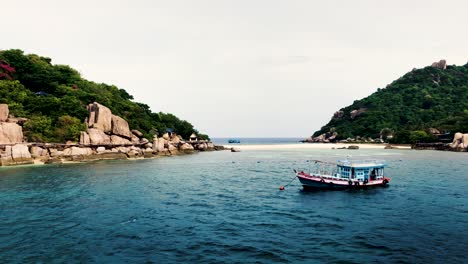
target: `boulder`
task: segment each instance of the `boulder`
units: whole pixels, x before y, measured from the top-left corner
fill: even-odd
[[[175,145],[169,144],[168,146],[168,150],[171,152],[177,151],[178,150],[177,147],[173,146]]]
[[[179,150],[182,151],[194,151],[194,149],[192,145],[187,143],[183,143],[185,144],[180,145]]]
[[[132,134],[140,138],[144,137],[143,136],[143,133],[138,130],[134,130],[136,129],[132,130],[131,129]]]
[[[93,154],[93,152],[91,148],[90,148],[71,147],[66,149],[63,152],[63,156],[88,156]]]
[[[214,150],[215,148],[214,144],[212,142],[208,142],[207,145],[207,150]]]
[[[19,143],[23,142],[23,136],[22,127],[14,123],[12,123],[0,122],[0,144],[12,144]]]
[[[432,67],[440,69],[445,70],[447,65],[446,60],[441,60],[438,62],[431,63],[433,64],[431,65]]]
[[[165,147],[165,141],[167,141],[163,138],[159,138],[158,141],[157,147],[157,151],[164,151]]]
[[[168,133],[164,133],[162,137],[166,140],[170,140],[169,134]]]
[[[14,160],[15,164],[29,164],[33,163],[33,160],[28,148],[28,146],[23,144],[17,144],[13,146],[12,145],[11,151],[12,159]]]
[[[151,153],[153,152],[153,149],[149,147],[148,147],[146,148],[145,148],[144,152]]]
[[[350,116],[352,120],[353,119],[361,115],[361,114],[366,112],[368,110],[365,108],[359,108],[361,109],[357,109],[350,112]]]
[[[124,153],[128,153],[130,151],[129,148],[125,147],[119,147],[115,148],[117,152]]]
[[[149,143],[149,140],[145,138],[142,138],[139,143],[144,144],[145,144]]]
[[[87,132],[82,131],[81,133],[80,131],[80,139],[79,143],[82,145],[89,145],[90,143],[90,138]]]
[[[150,143],[145,144],[144,147],[147,148],[152,148],[153,146],[153,144],[149,142]]]
[[[95,103],[90,104],[86,107],[89,112],[89,116],[87,120],[88,129],[89,128],[93,128],[98,129],[104,132],[111,132],[112,130],[112,114],[109,108],[106,107],[98,103],[94,102]]]
[[[96,150],[97,153],[103,153],[107,152],[105,148],[106,147],[98,147]]]
[[[138,144],[140,141],[139,137],[138,137],[134,135],[132,135],[131,140],[132,143],[134,144]]]
[[[197,149],[201,151],[205,151],[207,148],[207,144],[205,143],[201,143],[203,144],[199,144],[197,147]]]
[[[63,151],[59,151],[58,149],[53,148],[49,148],[50,156],[53,157],[59,157],[63,156]]]
[[[133,135],[130,131],[128,123],[126,120],[118,116],[114,115],[113,114],[111,118],[112,130],[112,134],[131,139]]]
[[[344,116],[344,112],[342,111],[336,111],[333,116],[332,118],[335,119],[339,119],[343,117]]]
[[[174,135],[171,139],[171,143],[172,142],[175,144],[179,144],[181,140],[181,139],[178,135]]]
[[[105,134],[102,130],[95,128],[89,128],[87,132],[89,136],[90,140],[90,143],[96,145],[100,145],[111,144],[111,141],[109,136]]]
[[[464,134],[459,132],[457,133],[455,133],[453,141],[451,144],[449,144],[450,147],[456,149],[463,149],[468,148],[468,133]]]
[[[116,135],[112,135],[110,138],[111,140],[111,144],[116,145],[129,145],[133,143],[131,141],[127,139]]]
[[[429,128],[428,130],[430,134],[435,135],[441,134],[441,133],[438,129],[434,128]]]
[[[34,158],[45,157],[49,156],[49,154],[47,150],[37,146],[32,146],[30,149],[31,157]]]
[[[0,104],[0,122],[4,122],[8,119],[9,115],[9,109],[7,104]]]

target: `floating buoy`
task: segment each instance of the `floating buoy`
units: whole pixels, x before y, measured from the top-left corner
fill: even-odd
[[[284,186],[280,186],[279,189],[280,190],[282,191],[286,188]]]

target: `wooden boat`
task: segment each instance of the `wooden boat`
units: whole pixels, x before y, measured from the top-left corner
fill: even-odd
[[[373,160],[340,160],[336,163],[332,163],[317,161],[311,161],[313,164],[312,172],[309,166],[309,172],[299,171],[294,170],[297,177],[303,186],[305,190],[330,189],[340,190],[349,189],[355,189],[382,186],[387,186],[390,181],[390,178],[384,176],[384,169],[386,165],[383,161]]]

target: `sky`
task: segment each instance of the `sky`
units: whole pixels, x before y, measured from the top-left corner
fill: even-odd
[[[213,137],[308,137],[329,121],[334,112],[384,87],[413,68],[421,68],[441,59],[446,59],[448,64],[464,65],[468,60],[468,40],[466,16],[468,1],[395,0],[391,1],[359,0],[349,1],[283,0],[204,0],[184,1],[134,0],[130,1],[86,0],[75,1],[59,0],[0,0],[1,28],[0,49],[18,49],[52,58],[53,64],[66,64],[78,70],[84,78],[92,81],[113,84],[128,91],[137,101],[149,105],[154,112],[169,112],[192,123],[198,130]]]

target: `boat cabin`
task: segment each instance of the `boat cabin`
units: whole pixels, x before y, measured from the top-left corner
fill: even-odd
[[[360,181],[370,181],[379,180],[384,178],[384,167],[387,165],[381,162],[374,160],[353,161],[351,160],[344,160],[338,161],[337,168],[337,172],[336,176],[341,178]]]

